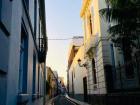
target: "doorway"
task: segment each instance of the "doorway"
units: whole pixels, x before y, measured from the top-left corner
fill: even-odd
[[[83,82],[84,94],[84,101],[87,102],[88,101],[87,88],[87,77],[85,77],[83,78]]]

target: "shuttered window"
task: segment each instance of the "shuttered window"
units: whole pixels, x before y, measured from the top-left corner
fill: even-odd
[[[24,29],[26,27],[22,26],[21,31],[21,36],[20,51],[20,60],[19,75],[19,85],[18,92],[21,93],[27,93],[27,81],[28,67],[28,36]]]

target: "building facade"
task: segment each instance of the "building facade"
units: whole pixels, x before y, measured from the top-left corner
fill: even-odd
[[[24,104],[28,105],[33,104],[34,99],[34,103],[39,98],[45,95],[45,70],[46,70],[45,66],[47,50],[47,43],[45,13],[45,1],[43,0],[1,0],[0,3],[0,96],[1,102],[0,100],[0,105],[15,105],[19,104],[20,105]]]
[[[102,0],[83,0],[82,6],[80,14],[81,17],[83,22],[84,36],[84,40],[83,45],[80,46],[76,53],[71,53],[71,55],[69,53],[68,66],[68,85],[69,93],[71,93],[75,96],[81,90],[80,94],[81,93],[82,93],[84,98],[80,98],[79,100],[83,99],[94,105],[95,104],[107,105],[109,104],[118,105],[123,103],[125,105],[129,104],[132,105],[132,103],[137,103],[139,100],[136,98],[139,97],[140,83],[140,77],[139,73],[140,73],[138,52],[137,49],[133,48],[132,53],[133,54],[127,54],[127,58],[126,56],[122,50],[112,42],[111,37],[108,32],[108,28],[114,24],[107,21],[103,18],[101,17],[100,12],[101,9],[107,8],[107,3],[106,5],[105,0],[101,1]],[[124,62],[129,59],[130,62],[126,63]],[[126,99],[130,98],[131,100],[129,101]],[[77,99],[79,99],[77,97],[73,97]],[[134,58],[132,59],[130,61],[130,58]],[[84,81],[86,82],[81,82],[79,81]],[[79,61],[79,64],[76,62]],[[80,70],[80,69],[84,69],[85,70]],[[139,40],[135,42],[139,42]],[[76,75],[78,75],[77,79]],[[73,66],[76,65],[77,63],[77,66]],[[73,51],[73,49],[70,50]],[[83,74],[85,75],[80,75]],[[85,77],[86,79],[83,78]],[[86,85],[83,84],[85,83]],[[124,93],[126,94],[121,94]]]
[[[87,73],[85,68],[84,67],[80,67],[78,63],[78,59],[82,59],[84,58],[84,54],[83,37],[80,37],[76,36],[78,37],[73,37],[72,41],[69,48],[68,61],[68,69],[67,74],[68,72],[67,76],[68,75],[67,81],[68,79],[67,84],[67,89],[70,96],[76,99],[83,101],[85,100],[84,97],[84,95],[87,95],[87,90],[86,92],[87,88],[86,90],[87,86],[86,88],[87,85],[83,85],[87,83]]]
[[[118,99],[116,105],[121,104],[122,100],[119,100],[119,96],[120,97],[126,97],[121,94],[118,93],[124,92],[135,101],[135,97],[129,96],[129,93],[132,92],[135,94],[136,89],[138,91],[140,86],[139,81],[139,68],[140,67],[136,66],[140,64],[136,63],[136,59],[132,60],[128,63],[130,64],[125,64],[126,56],[125,58],[124,52],[111,41],[111,37],[108,32],[107,33],[109,27],[113,25],[113,23],[110,23],[100,16],[100,10],[108,7],[107,6],[105,2],[106,1],[96,0],[83,0],[82,8],[81,11],[80,15],[83,21],[84,33],[84,38],[85,54],[84,59],[86,59],[87,69],[87,76],[88,84],[87,82],[88,92],[88,101],[93,104],[100,104],[98,103],[106,104],[105,101],[109,102],[108,104],[111,104],[109,101]],[[133,55],[136,50],[137,49],[133,49],[133,54],[128,56],[127,61]],[[126,104],[133,102],[132,101],[127,103],[126,98],[122,101]],[[112,96],[110,99],[109,95],[110,96]],[[119,94],[118,96],[115,94]],[[108,95],[108,96],[107,98],[106,95]]]
[[[50,88],[49,93],[49,98],[51,98],[55,97],[58,93],[58,75],[56,71],[54,71],[49,67],[47,67],[47,80],[49,84]]]

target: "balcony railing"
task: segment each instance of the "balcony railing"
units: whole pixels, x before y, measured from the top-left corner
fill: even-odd
[[[119,66],[115,67],[110,66],[112,65],[108,66],[108,64],[105,68],[106,79],[107,83],[108,89],[109,92],[113,92],[117,91],[116,92],[120,91],[124,90],[123,91],[127,90],[134,91],[140,90],[140,77],[139,72],[140,74],[140,68],[139,64],[140,58],[137,58],[137,62],[136,60],[133,60],[124,64],[121,65],[120,63]],[[137,84],[137,81],[139,81],[139,84]]]
[[[88,38],[86,45],[85,46],[85,52],[87,53],[90,49],[95,48],[96,48],[98,41],[98,35],[93,35],[95,36],[91,36],[89,40]]]
[[[38,52],[39,60],[40,63],[45,62],[46,58],[47,50],[47,37],[43,37],[45,38],[39,38],[38,41],[39,39],[38,50],[39,54]]]

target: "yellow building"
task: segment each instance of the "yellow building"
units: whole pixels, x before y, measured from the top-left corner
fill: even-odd
[[[57,82],[58,78],[57,77],[54,73],[50,67],[47,67],[47,80],[50,86],[49,95],[50,99],[51,98],[57,95]]]
[[[99,14],[100,9],[102,9],[106,7],[105,1],[97,0],[83,0],[82,6],[80,14],[81,17],[83,22],[84,38],[83,44],[79,46],[80,47],[76,50],[75,51],[76,48],[74,44],[71,44],[72,47],[70,47],[68,63],[68,84],[69,94],[73,96],[75,98],[82,101],[87,101],[91,103],[94,101],[93,98],[98,98],[102,100],[103,99],[101,97],[104,96],[107,94],[109,89],[111,90],[112,88],[112,83],[113,81],[111,67],[112,63],[111,58],[110,44],[109,37],[107,31],[108,26],[109,28],[109,24],[102,19]],[[95,97],[95,96],[102,96],[98,97]],[[110,70],[109,72],[107,71]]]
[[[81,17],[83,21],[84,33],[84,38],[85,56],[85,60],[86,58],[89,66],[88,71],[89,79],[88,77],[88,81],[91,81],[87,83],[92,85],[88,85],[88,94],[105,94],[106,92],[106,88],[104,72],[104,67],[106,64],[110,64],[110,57],[108,56],[109,50],[109,43],[107,39],[107,30],[108,24],[100,18],[99,11],[101,9],[105,7],[106,6],[104,1],[94,0],[83,0],[82,8],[80,14]]]
[[[107,31],[110,26],[114,24],[112,23],[107,23],[105,19],[104,18],[100,16],[100,10],[104,8],[108,8],[106,6],[105,0],[83,0],[82,6],[80,14],[81,17],[83,22],[84,38],[84,58],[80,60],[82,62],[86,60],[87,78],[88,101],[93,104],[93,103],[98,105],[99,104],[96,100],[100,100],[100,103],[104,104],[104,99],[108,98],[110,100],[115,100],[115,96],[111,98],[105,97],[107,95],[117,90],[118,92],[123,91],[120,89],[124,89],[126,90],[139,88],[137,72],[136,67],[132,66],[131,66],[133,69],[130,75],[133,75],[132,79],[127,77],[128,67],[125,71],[124,66],[124,61],[123,52],[117,49],[119,49],[119,48],[115,46],[112,42],[110,37]]]
[[[80,14],[81,17],[83,22],[84,38],[84,59],[81,60],[81,62],[86,61],[87,77],[87,88],[88,100],[89,102],[93,101],[93,96],[98,95],[103,95],[107,94],[108,86],[107,87],[106,76],[106,67],[108,67],[109,68],[111,64],[110,43],[108,40],[109,37],[108,36],[107,30],[109,26],[100,16],[99,11],[104,8],[106,7],[105,1],[103,0],[83,0],[82,6]]]
[[[64,77],[58,77],[58,80],[62,86],[66,85],[64,83]]]
[[[81,101],[82,101],[86,100],[84,98],[84,89],[86,90],[87,85],[85,85],[87,82],[88,81],[84,82],[87,78],[87,73],[85,68],[84,67],[80,67],[78,63],[78,59],[84,59],[84,50],[83,37],[80,37],[76,36],[78,37],[73,37],[73,39],[71,43],[69,48],[68,59],[68,69],[67,74],[68,72],[68,79],[67,77],[68,82],[67,83],[67,87],[69,95],[70,96]]]

